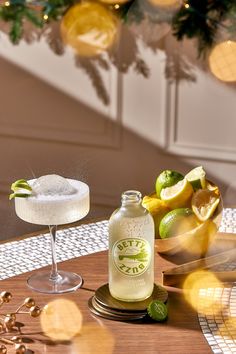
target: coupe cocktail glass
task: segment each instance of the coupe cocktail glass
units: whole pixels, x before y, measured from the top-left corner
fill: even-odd
[[[36,291],[44,293],[63,293],[73,291],[82,286],[82,277],[77,274],[65,271],[58,271],[56,257],[56,240],[57,226],[74,222],[79,220],[86,216],[89,211],[89,189],[88,185],[80,181],[70,179],[66,179],[60,176],[54,175],[48,175],[32,180],[27,181],[32,188],[32,194],[26,198],[15,197],[15,208],[17,216],[25,221],[33,224],[49,226],[51,238],[52,264],[51,271],[38,271],[29,277],[27,281],[29,287]]]

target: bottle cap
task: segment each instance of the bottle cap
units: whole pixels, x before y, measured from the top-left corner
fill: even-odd
[[[149,316],[154,320],[159,322],[164,321],[167,317],[168,313],[167,306],[161,301],[157,300],[153,300],[148,306],[147,311]]]

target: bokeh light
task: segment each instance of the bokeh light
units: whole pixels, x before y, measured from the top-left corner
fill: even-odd
[[[46,305],[43,310],[40,317],[41,325],[43,332],[49,337],[53,340],[70,340],[81,331],[82,321],[82,315],[80,310],[77,305],[73,302],[69,300],[65,299],[56,299]]]
[[[83,326],[80,334],[73,339],[72,348],[71,354],[112,354],[115,344],[115,340],[112,334],[105,326],[101,326],[97,324],[88,324]]]
[[[235,82],[236,80],[236,42],[234,41],[225,41],[221,43],[216,45],[213,49],[209,56],[209,64],[211,72],[220,80],[226,82]]]
[[[89,57],[96,56],[111,47],[115,41],[118,29],[118,25],[119,23],[117,17],[108,9],[101,4],[90,2],[82,2],[71,7],[64,16],[61,23],[61,32],[64,43],[69,45],[74,48],[79,55]]]
[[[205,270],[200,270],[194,272],[187,276],[186,280],[184,281],[183,288],[184,296],[187,302],[197,311],[201,308],[201,313],[208,313],[214,306],[214,309],[219,308],[219,311],[221,307],[215,298],[211,296],[207,296],[205,290],[209,288],[222,288],[223,284],[220,281],[212,272]]]

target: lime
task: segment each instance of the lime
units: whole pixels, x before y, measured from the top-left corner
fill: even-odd
[[[170,187],[174,185],[181,180],[183,180],[184,176],[178,172],[169,170],[164,170],[157,178],[155,187],[156,189],[156,193],[158,198],[160,198],[160,194],[162,189],[168,187]]]
[[[9,200],[11,200],[16,197],[21,198],[28,198],[32,191],[32,189],[31,187],[25,179],[21,179],[16,181],[11,185],[11,190],[14,192],[9,196]]]
[[[168,313],[167,306],[161,301],[157,300],[153,300],[148,306],[147,311],[149,316],[154,320],[159,322],[164,321],[167,317]]]
[[[194,193],[192,200],[192,209],[195,214],[200,221],[205,221],[209,219],[214,213],[220,201],[220,197],[217,190],[216,190],[201,189]]]
[[[150,213],[153,217],[155,225],[155,236],[158,237],[159,235],[159,227],[161,219],[170,211],[170,209],[166,204],[165,202],[157,198],[157,195],[154,193],[148,196],[144,196],[142,203],[142,204]]]
[[[161,192],[161,199],[165,201],[168,206],[172,209],[186,207],[190,201],[190,199],[193,193],[193,188],[190,182],[185,178],[184,179],[180,181],[171,187],[163,188]]]
[[[26,180],[22,179],[18,180],[16,182],[12,183],[11,188],[11,190],[16,191],[20,190],[21,189],[25,189],[29,191],[32,191],[32,188],[31,187]]]
[[[203,188],[206,188],[206,173],[203,168],[202,166],[199,166],[190,171],[185,177],[192,185],[195,191],[196,190]]]
[[[198,225],[198,220],[191,209],[189,208],[180,208],[171,211],[163,217],[163,218],[160,223],[159,230],[160,237],[163,239],[181,235],[197,227]]]

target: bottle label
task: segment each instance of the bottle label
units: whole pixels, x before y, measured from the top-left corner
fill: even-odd
[[[122,239],[117,241],[113,246],[112,251],[112,256],[115,266],[119,272],[125,275],[130,276],[137,276],[142,274],[146,271],[150,264],[151,258],[151,248],[149,242],[144,239],[140,238],[128,238]]]

